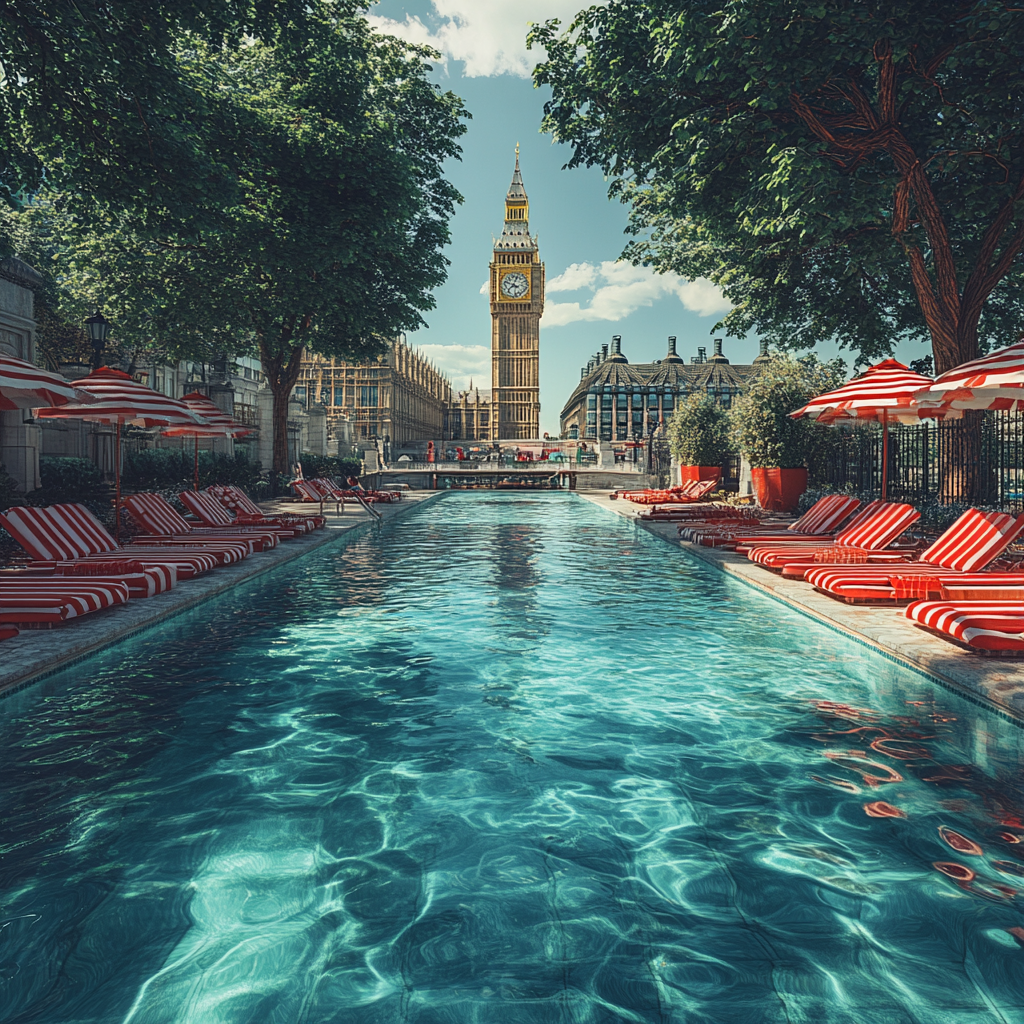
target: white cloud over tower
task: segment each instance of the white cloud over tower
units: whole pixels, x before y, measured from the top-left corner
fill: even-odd
[[[432,46],[441,52],[445,63],[451,60],[465,62],[466,77],[486,77],[505,74],[529,78],[533,68],[544,56],[543,50],[527,51],[525,41],[530,23],[540,23],[555,17],[567,25],[578,11],[589,5],[581,0],[432,0],[432,13],[425,20],[408,13],[404,19],[393,19],[371,14],[368,19],[378,30],[418,43]]]

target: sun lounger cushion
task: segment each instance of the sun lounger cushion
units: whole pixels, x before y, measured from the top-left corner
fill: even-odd
[[[978,649],[996,651],[1024,651],[1024,602],[988,602],[984,601],[954,602],[939,600],[917,601],[906,608],[905,614],[908,619],[926,628]]]
[[[920,518],[920,513],[909,504],[888,503],[883,505],[866,519],[861,519],[837,535],[833,544],[836,549],[844,551],[844,558],[850,558],[849,549],[860,549],[868,552],[879,551],[887,547]],[[752,547],[747,553],[748,559],[766,567],[780,569],[788,562],[814,561],[819,546],[773,546],[767,543],[763,546]]]
[[[41,508],[13,508],[2,514],[4,527],[33,559],[42,565],[69,560],[103,560],[125,554],[104,527],[85,506],[77,504],[59,504]],[[164,565],[173,567],[179,581],[210,570],[225,562],[225,556],[196,548],[183,552],[160,549],[156,554],[140,547],[132,548],[130,557],[148,568]]]
[[[853,570],[825,565],[808,570],[803,578],[819,589],[848,601],[882,600],[894,601],[937,592],[939,587],[931,587],[924,581],[912,582],[912,576],[951,577],[955,574],[976,572],[996,559],[1024,528],[1024,514],[1016,517],[1006,513],[982,512],[973,508],[960,517],[923,553],[918,561],[899,565],[897,569],[890,566],[863,566]]]
[[[228,528],[220,530],[192,527],[168,502],[158,495],[149,493],[132,495],[123,500],[123,506],[148,535],[131,542],[146,545],[185,545],[196,544],[208,547],[212,550],[233,550],[237,552],[235,560],[245,557],[254,551],[277,545],[277,539],[270,534],[264,537],[242,534],[239,530]]]
[[[7,578],[0,579],[0,622],[58,622],[125,603],[130,599],[129,587],[124,582],[112,580],[85,580],[66,578],[35,578],[27,576],[21,579]]]
[[[215,530],[226,527],[237,531],[244,536],[265,537],[269,536],[278,539],[296,536],[300,530],[275,529],[254,525],[243,525],[235,522],[233,515],[210,494],[200,491],[186,491],[179,494],[179,498],[188,510],[206,526]]]
[[[323,517],[303,514],[295,515],[268,515],[239,487],[232,485],[216,485],[208,488],[206,492],[212,495],[227,508],[235,513],[240,520],[261,520],[258,524],[278,522],[300,525],[306,531],[323,527],[327,521]]]

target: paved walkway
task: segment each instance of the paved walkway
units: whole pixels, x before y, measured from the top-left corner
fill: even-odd
[[[0,643],[0,694],[49,674],[146,627],[208,600],[241,583],[338,540],[350,531],[371,525],[371,515],[349,502],[340,516],[334,514],[333,505],[325,509],[327,526],[309,535],[282,542],[272,550],[256,553],[244,560],[181,583],[168,592],[64,623],[52,629],[23,631],[18,637]],[[376,506],[387,520],[403,514],[426,501],[434,500],[444,492],[407,492],[398,503]],[[317,507],[287,502],[268,502],[261,506],[270,513],[315,513]]]
[[[650,532],[703,561],[841,632],[871,646],[886,655],[926,674],[945,686],[1014,719],[1024,722],[1024,661],[986,656],[964,650],[916,627],[903,617],[902,607],[849,605],[818,592],[802,581],[786,580],[734,553],[678,541],[677,524],[645,522],[636,518],[643,508],[627,501],[610,499],[606,493],[578,492],[580,496],[607,510],[635,521]]]

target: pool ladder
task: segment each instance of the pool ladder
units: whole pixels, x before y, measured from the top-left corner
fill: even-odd
[[[379,523],[381,523],[383,518],[382,514],[369,503],[357,492],[353,492],[356,501]]]

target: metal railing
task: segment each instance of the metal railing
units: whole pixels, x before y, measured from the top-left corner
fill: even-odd
[[[889,435],[888,495],[893,499],[915,503],[934,501],[941,504],[974,503],[1017,509],[1024,507],[1024,415],[1007,412],[968,412],[963,420],[944,422],[925,421],[918,425],[890,425]],[[810,464],[810,486],[869,493],[880,491],[882,470],[882,430],[875,425],[835,431],[834,437],[824,436],[823,450]]]

